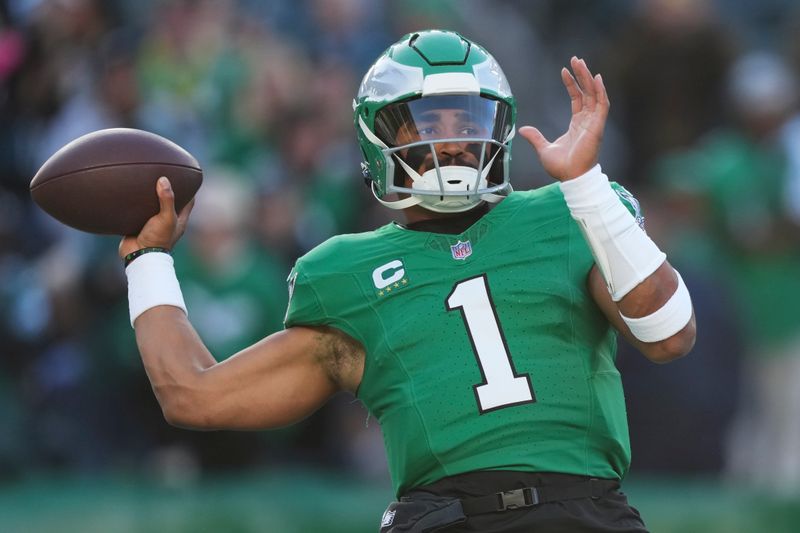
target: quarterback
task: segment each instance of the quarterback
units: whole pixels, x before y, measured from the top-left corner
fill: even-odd
[[[339,390],[355,394],[381,424],[397,500],[383,513],[381,532],[646,531],[644,523],[619,488],[631,460],[622,384],[615,365],[616,337],[621,334],[649,359],[659,364],[687,354],[695,340],[695,322],[689,294],[679,275],[643,229],[643,217],[633,196],[603,175],[597,159],[610,103],[601,76],[592,74],[583,60],[573,57],[560,74],[571,102],[572,117],[566,133],[551,143],[534,127],[516,128],[516,103],[501,67],[483,47],[452,31],[430,30],[407,35],[386,50],[365,75],[353,104],[355,129],[364,157],[362,173],[377,201],[404,214],[401,220],[367,233],[335,236],[297,260],[290,274],[285,328],[219,363],[205,347],[189,322],[169,252],[183,232],[192,206],[176,214],[168,179],[160,179],[156,191],[162,207],[138,235],[124,238],[119,251],[126,260],[131,320],[145,367],[167,421],[178,426],[207,429],[259,429],[280,427],[305,418]],[[555,182],[533,191],[513,191],[508,176],[514,135],[526,138]]]

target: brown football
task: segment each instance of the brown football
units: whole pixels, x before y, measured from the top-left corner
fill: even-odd
[[[153,133],[136,129],[112,128],[93,132],[78,138],[61,148],[46,161],[33,178],[30,185],[32,198],[43,210],[64,224],[83,231],[98,234],[129,235],[138,233],[148,219],[160,211],[156,191],[156,181],[161,176],[169,177],[175,196],[176,210],[180,211],[193,197],[202,183],[203,176],[201,167],[193,156],[175,143]]]

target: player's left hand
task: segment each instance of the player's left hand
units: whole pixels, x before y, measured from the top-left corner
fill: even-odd
[[[533,145],[545,170],[558,181],[566,181],[580,176],[596,165],[610,104],[601,75],[592,75],[584,60],[573,56],[570,63],[574,76],[566,67],[561,70],[562,80],[571,99],[572,117],[567,131],[551,144],[536,127],[524,126],[519,129],[519,133]]]

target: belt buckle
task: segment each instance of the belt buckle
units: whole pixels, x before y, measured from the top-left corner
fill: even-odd
[[[527,488],[495,493],[498,499],[498,511],[512,510],[536,505],[540,502],[538,492],[535,487],[525,487]]]

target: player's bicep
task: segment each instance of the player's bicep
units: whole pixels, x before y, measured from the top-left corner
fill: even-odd
[[[300,421],[314,412],[342,387],[327,365],[333,345],[329,333],[319,328],[294,327],[271,335],[228,359],[203,371],[198,383],[197,397],[204,399],[202,427],[224,429],[262,429],[282,427]]]

